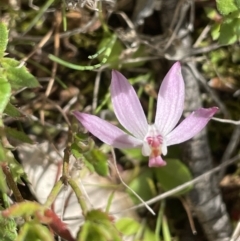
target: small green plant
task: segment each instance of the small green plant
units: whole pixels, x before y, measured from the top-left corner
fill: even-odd
[[[223,20],[221,24],[219,24],[217,29],[219,32],[219,42],[222,44],[232,44],[239,40],[240,36],[240,1],[238,0],[217,0],[217,6],[218,10],[223,16]]]
[[[7,56],[6,52],[8,40],[8,31],[6,25],[2,22],[0,22],[0,168],[0,210],[2,210],[10,207],[9,200],[7,195],[8,187],[14,194],[16,201],[24,201],[18,189],[16,183],[22,183],[22,177],[27,182],[27,177],[20,164],[15,159],[11,151],[14,147],[9,144],[8,139],[9,137],[21,142],[32,143],[31,139],[22,131],[21,131],[5,126],[3,119],[5,115],[13,117],[18,117],[22,114],[11,103],[12,92],[24,88],[32,88],[39,87],[39,83],[33,75],[29,73],[27,69],[21,62]],[[1,214],[0,217],[0,238],[4,237],[4,240],[10,241],[17,240],[17,227],[13,217],[5,216]]]
[[[82,71],[87,70],[92,70],[100,68],[100,67],[106,63],[111,53],[115,43],[116,43],[117,37],[117,35],[113,34],[110,38],[105,44],[106,45],[101,48],[100,47],[99,51],[95,54],[87,57],[90,59],[94,59],[100,56],[102,56],[102,59],[100,63],[93,65],[88,66],[78,65],[73,64],[63,60],[51,54],[50,53],[49,58],[53,61],[62,65],[69,68]]]

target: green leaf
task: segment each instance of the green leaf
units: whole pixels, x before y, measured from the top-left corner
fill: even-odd
[[[219,12],[223,15],[227,15],[233,12],[238,10],[238,9],[235,3],[235,0],[218,0],[216,1],[217,5],[217,8]]]
[[[240,8],[240,0],[234,0],[235,4],[236,5],[239,10]]]
[[[94,209],[90,211],[89,211],[86,216],[85,219],[91,221],[97,222],[101,220],[101,222],[107,224],[111,224],[111,223],[110,219],[111,220],[109,216],[106,212],[101,211],[101,210]]]
[[[237,18],[227,18],[222,24],[220,28],[220,32],[219,41],[220,44],[232,44],[236,42],[237,40],[237,35],[236,28],[238,23],[239,25],[239,22]]]
[[[0,190],[2,193],[6,193],[7,191],[7,186],[5,178],[6,180],[6,178],[2,170],[2,168],[0,168]]]
[[[23,179],[28,183],[30,183],[27,178],[27,176],[23,169],[23,168],[20,163],[15,160],[13,155],[11,151],[3,149],[2,145],[0,145],[0,162],[2,162],[7,163],[10,168],[12,175],[13,178],[15,182],[17,182],[21,184],[23,184],[22,179]],[[6,186],[5,181],[0,183],[1,188],[7,188],[3,186]]]
[[[113,224],[111,217],[106,213],[101,211],[102,210],[92,210],[87,213],[87,214],[85,218],[85,222],[80,231],[78,234],[77,240],[80,241],[110,241],[121,241],[120,235],[119,233]]]
[[[37,224],[31,223],[31,225],[29,225],[29,229],[26,237],[25,240],[38,241],[53,241],[55,240],[52,232],[47,227],[40,224]]]
[[[10,67],[14,67],[18,68],[16,67],[20,66],[20,62],[12,58],[5,58],[1,60],[1,63],[2,67],[6,69]]]
[[[116,40],[113,46],[110,54],[106,61],[106,63],[110,64],[111,66],[111,68],[117,68],[118,63],[119,61],[119,57],[121,54],[124,48],[122,44],[119,40]],[[98,47],[98,51],[103,48],[106,47],[107,43],[108,45],[110,40],[111,42],[112,36],[110,36],[108,37],[103,38]],[[102,54],[98,56],[99,61],[103,61],[104,57],[105,59],[105,54]]]
[[[0,119],[2,115],[2,114],[6,107],[8,103],[11,96],[11,87],[9,83],[8,83],[6,78],[3,77],[5,76],[0,76]]]
[[[163,218],[162,228],[163,236],[164,241],[171,241],[172,239],[169,228],[168,221],[166,215],[164,215]]]
[[[21,239],[18,237],[19,238],[18,240],[44,241],[53,241],[55,240],[52,232],[45,226],[44,225],[32,222],[27,222],[29,223],[25,223],[20,230],[20,235],[18,236],[23,235],[23,239]],[[24,235],[21,234],[24,232]]]
[[[2,170],[2,168],[0,168],[0,192],[5,193],[7,192],[7,189],[6,178]],[[0,142],[0,163],[6,162],[6,155],[5,150],[1,144]]]
[[[15,117],[21,117],[22,115],[16,107],[14,106],[9,102],[8,103],[4,111],[4,113],[8,115],[9,116],[17,118]]]
[[[8,138],[11,138],[17,141],[23,142],[24,143],[33,144],[33,142],[24,132],[16,130],[16,129],[8,127],[5,127],[4,130]]]
[[[219,14],[216,9],[217,8],[205,7],[204,10],[208,18],[215,21],[218,17],[219,19],[218,15],[219,17]]]
[[[43,210],[43,206],[35,202],[27,201],[21,203],[17,203],[8,208],[1,212],[4,217],[19,217],[25,215],[31,215],[35,214],[36,211],[40,211]]]
[[[144,157],[142,154],[142,152],[140,148],[136,149],[122,149],[121,152],[123,152],[127,158],[132,159],[138,160],[141,161],[147,161],[148,159],[148,157]]]
[[[135,220],[131,218],[129,218],[125,217],[127,218],[123,218],[119,219],[116,223],[116,226],[119,231],[125,235],[133,235],[137,233],[140,227],[140,224]]]
[[[136,51],[131,55],[131,58],[136,60],[136,59],[144,57],[146,57],[146,47],[144,45],[140,45]],[[143,65],[146,61],[135,61],[137,62],[127,63],[123,62],[122,65],[123,68],[128,68],[128,69],[130,68],[139,67]]]
[[[8,31],[6,25],[2,22],[0,22],[0,58],[2,58],[3,57],[6,50],[7,45],[8,41]]]
[[[136,220],[129,218],[120,218],[116,223],[116,227],[122,234],[127,236],[134,235],[138,236],[139,233],[141,233],[143,237],[141,240],[146,241],[152,240],[156,240],[154,232],[149,229],[145,224],[141,224],[136,221]],[[136,240],[138,240],[137,238]]]
[[[191,180],[192,180],[192,176],[189,170],[182,162],[177,159],[169,159],[167,160],[167,164],[165,167],[161,168],[154,168],[154,170],[156,177],[162,188],[166,191],[168,191],[174,188]],[[175,196],[178,196],[184,194],[188,192],[192,189],[192,186],[190,186],[185,189],[175,194]]]
[[[143,241],[155,240],[156,238],[154,232],[149,228],[145,228],[143,236]]]
[[[238,19],[240,18],[236,19],[235,32],[237,38],[239,41],[240,35],[240,19]]]
[[[77,143],[73,143],[71,146],[71,151],[74,157],[78,160],[79,160],[83,161],[87,168],[92,172],[94,172],[95,169],[94,168],[92,164],[86,160],[86,159],[82,153],[83,153],[82,150],[81,146],[80,148],[79,145]]]
[[[114,240],[110,233],[109,234],[109,229],[102,227],[100,224],[98,225],[89,221],[86,221],[82,227],[81,230],[78,235],[77,240],[80,241],[94,241],[92,240],[101,241],[107,241]]]
[[[220,34],[220,26],[222,26],[218,23],[216,23],[212,25],[211,30],[211,35],[213,39],[213,40],[217,40],[219,38]]]
[[[18,240],[20,241],[25,240],[27,239],[25,239],[28,233],[29,229],[29,222],[28,224],[27,222],[23,224],[20,229],[18,235]],[[34,241],[33,239],[30,240]]]
[[[83,153],[83,155],[88,162],[92,165],[97,173],[102,176],[107,176],[109,172],[107,161],[107,157],[106,156],[104,153],[97,149],[94,149],[86,153]]]
[[[22,181],[23,178],[27,183],[30,183],[25,172],[24,171],[22,165],[14,159],[14,157],[11,151],[8,150],[6,153],[4,162],[7,162],[10,168],[12,176],[15,182],[19,183],[20,184],[24,185],[24,183]],[[1,158],[0,160],[1,162]]]
[[[153,182],[153,173],[154,169],[146,168],[144,168],[139,175],[138,175],[130,182],[129,187],[131,188],[145,201],[150,199],[154,196],[155,192]],[[138,198],[134,196],[130,190],[129,193],[135,204],[136,203],[140,203],[140,201]]]
[[[2,237],[4,237],[4,241],[15,241],[17,237],[17,227],[15,222],[14,219],[10,218],[2,217],[4,216],[0,215],[0,240],[3,240]],[[1,208],[0,208],[1,211],[3,209]]]
[[[31,74],[29,72],[25,66],[21,66],[19,61],[9,58],[4,58],[1,60],[1,64],[2,66],[5,70],[5,74],[13,89],[17,89],[25,87],[31,88],[35,88],[40,86],[36,78]]]

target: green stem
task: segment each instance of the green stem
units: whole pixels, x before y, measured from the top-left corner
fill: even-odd
[[[164,199],[161,203],[160,209],[158,214],[156,226],[155,233],[155,241],[160,241],[160,238],[159,237],[161,228],[162,222],[163,217],[165,208],[165,201]]]
[[[108,200],[105,212],[108,213],[110,210],[112,202],[114,197],[115,191],[113,191],[110,195],[108,199]]]
[[[10,207],[10,205],[8,197],[6,193],[2,193],[1,192],[2,196],[3,207],[6,209],[9,207]]]
[[[13,194],[17,202],[23,202],[24,200],[18,188],[16,183],[13,178],[11,171],[8,165],[6,164],[8,163],[2,163],[1,166],[4,174],[5,174],[7,182],[9,186],[9,187],[13,192]]]
[[[63,0],[62,9],[63,23],[63,31],[66,32],[67,28],[67,23],[66,10],[66,6],[67,8],[65,0]]]
[[[171,236],[167,220],[167,218],[164,214],[163,216],[163,224],[162,222],[163,237],[164,241],[169,241],[173,240],[171,238]]]
[[[61,190],[63,186],[63,182],[60,180],[57,182],[56,182],[47,199],[44,205],[46,207],[50,207],[55,200]]]
[[[46,11],[51,5],[55,0],[48,0],[38,12],[34,19],[31,22],[25,31],[23,35],[24,35],[32,29],[34,25],[36,25],[39,20]]]
[[[76,196],[79,204],[81,207],[83,214],[84,217],[87,214],[88,210],[87,205],[85,201],[85,198],[82,193],[76,182],[72,179],[69,179],[68,182],[69,186],[70,185]]]
[[[72,131],[69,126],[68,136],[67,145],[64,151],[63,164],[63,173],[62,180],[64,184],[67,184],[67,180],[64,179],[68,178],[69,174],[69,161],[71,153],[71,149],[72,141],[73,138]]]

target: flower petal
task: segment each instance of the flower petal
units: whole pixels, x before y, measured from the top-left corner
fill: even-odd
[[[166,165],[167,163],[163,160],[161,156],[153,157],[151,157],[150,155],[149,160],[148,166],[151,167],[161,167]]]
[[[164,140],[162,145],[161,148],[162,155],[165,155],[163,156],[167,155],[168,150],[167,149],[166,141]]]
[[[119,148],[134,148],[139,147],[142,145],[142,141],[135,138],[122,131],[122,130],[106,121],[99,118],[99,117],[92,115],[83,113],[76,111],[73,112],[74,115],[83,126],[91,133],[99,139],[105,143],[114,147]]]
[[[151,152],[151,149],[149,145],[146,141],[144,141],[142,147],[142,155],[145,156],[150,156]]]
[[[148,124],[140,102],[134,89],[123,75],[117,71],[113,70],[112,73],[112,79],[110,88],[111,92],[112,101],[114,109],[116,116],[123,127],[127,129],[133,135],[140,139],[144,139],[148,129]]]
[[[205,127],[208,122],[217,111],[219,107],[212,107],[214,108],[209,108],[207,109],[201,108],[193,112],[186,118],[170,133],[166,136],[167,146],[168,146],[180,143],[190,139],[198,133]]]
[[[180,63],[176,62],[171,68],[165,77],[162,83],[158,94],[157,107],[156,115],[155,119],[155,123],[162,135],[166,135],[175,127],[179,120],[181,116],[183,111],[184,103],[185,90],[184,81],[182,76]]]

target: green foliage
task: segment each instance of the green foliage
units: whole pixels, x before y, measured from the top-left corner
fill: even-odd
[[[51,5],[53,4],[55,0],[48,0],[44,2],[46,3],[37,11],[37,13],[30,23],[25,31],[25,33],[26,33],[35,26],[40,19]]]
[[[146,49],[144,45],[140,45],[137,49],[138,50],[134,51],[131,55],[131,58],[135,60],[135,59],[140,58],[146,57]],[[124,68],[129,69],[143,66],[146,62],[147,61],[138,61],[130,63],[125,63],[125,61],[123,61],[122,66]]]
[[[14,181],[20,184],[26,185],[22,182],[22,178],[23,179],[28,183],[29,183],[27,176],[24,170],[23,169],[22,165],[18,162],[17,162],[10,151],[8,151],[8,155],[7,159],[4,160],[7,161],[11,170],[12,178],[13,176]],[[11,156],[11,157],[8,156],[12,155]]]
[[[154,195],[155,194],[155,190],[153,182],[153,169],[145,168],[143,168],[139,174],[129,183],[129,187],[133,189],[144,201],[151,199]],[[140,202],[138,198],[129,191],[130,194],[132,198],[135,203],[139,203]]]
[[[114,46],[114,51],[119,51],[119,46],[121,45],[116,45],[116,41],[117,37],[114,33],[107,41],[105,44],[105,46],[101,46],[100,44],[101,47],[98,52],[94,55],[93,56],[89,56],[90,59],[93,59],[99,56],[103,56],[101,58],[101,62],[97,64],[89,66],[78,65],[70,63],[67,61],[65,61],[55,56],[50,54],[49,57],[49,59],[66,67],[73,69],[82,71],[87,70],[92,70],[100,68],[102,65],[106,63],[111,55]],[[114,58],[118,58],[119,56],[114,54]]]
[[[218,0],[217,2],[217,6],[218,10],[223,16],[223,20],[221,24],[217,23],[212,26],[212,30],[211,33],[213,37],[213,39],[218,39],[220,44],[228,44],[226,45],[232,44],[239,40],[240,34],[240,7],[239,0]],[[212,19],[213,19],[214,13],[215,10],[213,8],[210,12],[208,8],[207,12],[207,16]],[[219,29],[219,34],[218,32]]]
[[[8,31],[6,25],[0,22],[0,64],[1,62],[0,71],[0,124],[2,121],[2,116],[3,112],[8,113],[12,116],[16,117],[20,115],[16,108],[9,103],[11,95],[11,89],[28,88],[32,88],[39,87],[39,83],[33,75],[29,73],[25,66],[22,66],[20,62],[14,59],[4,57],[7,45],[8,39]],[[19,134],[19,138],[21,141],[23,133],[20,137],[20,131]]]
[[[220,26],[221,28],[220,24],[213,24],[211,30],[211,35],[213,39],[214,40],[218,40],[220,35]]]
[[[14,117],[19,117],[20,115],[19,111],[12,105],[10,103],[11,93],[12,89],[26,88],[32,88],[39,87],[39,84],[35,77],[31,74],[29,72],[25,66],[22,66],[20,62],[14,59],[10,58],[4,57],[4,53],[6,49],[8,40],[8,33],[7,28],[1,21],[0,23],[0,64],[1,62],[0,71],[0,126],[3,126],[2,122],[3,112],[10,115]],[[19,131],[9,128],[4,127],[0,131],[1,136],[6,136],[4,135],[10,136],[16,140],[21,142],[32,143],[29,137],[22,132],[23,131]]]
[[[17,118],[15,117],[21,117],[22,115],[16,107],[14,106],[9,102],[8,102],[7,106],[5,108],[4,113],[8,115],[9,116]]]
[[[124,47],[120,41],[116,39],[116,35],[115,34],[114,38],[111,36],[107,36],[102,39],[98,47],[98,52],[102,50],[100,49],[105,49],[106,53],[105,51],[104,55],[98,55],[98,57],[99,61],[107,63],[112,67],[109,68],[117,68],[120,54],[121,54],[124,48]],[[115,41],[109,46],[109,43],[111,43],[112,39]],[[112,48],[110,49],[109,47],[110,47]],[[107,48],[105,47],[108,46]]]
[[[103,176],[107,176],[109,173],[109,171],[107,161],[107,156],[102,152],[98,149],[94,149],[88,152],[83,154],[84,157],[87,162],[93,165],[94,169],[99,175]]]
[[[117,229],[123,234],[127,236],[136,234],[140,228],[141,225],[135,220],[131,218],[129,218],[125,217],[127,218],[122,218],[117,221],[116,224]]]
[[[10,150],[6,150],[0,143],[0,164],[7,163],[7,164],[11,171],[12,177],[16,183],[23,184],[22,179],[22,178],[27,182],[29,182],[27,178],[27,176],[23,169],[23,168],[20,163],[16,161],[13,155]],[[6,193],[7,188],[6,187],[6,183],[5,178],[1,169],[0,174],[0,190],[4,192],[2,193]],[[1,133],[0,131],[0,135],[2,135]]]
[[[240,0],[234,0],[234,2],[238,9],[240,9]]]
[[[3,217],[18,217],[26,215],[33,215],[37,212],[43,211],[43,206],[35,202],[25,201],[26,202],[18,203],[13,205],[7,209],[3,211],[2,212]]]
[[[219,42],[222,44],[232,44],[236,42],[239,38],[239,28],[240,20],[239,18],[235,18],[229,17],[225,19],[220,28]]]
[[[30,88],[39,87],[39,83],[33,75],[29,73],[25,66],[21,66],[20,62],[14,59],[5,57],[4,58],[8,40],[8,31],[6,25],[0,22],[0,64],[1,62],[0,71],[0,126],[3,126],[2,120],[3,112],[12,116],[17,117],[21,115],[16,108],[10,104],[11,92],[12,89],[26,88],[26,87]],[[31,140],[21,131],[17,131],[13,129],[7,128],[2,128],[0,131],[1,136],[8,135],[19,141],[31,143]]]
[[[95,240],[102,241],[121,241],[122,239],[120,234],[116,228],[115,227],[112,221],[110,216],[108,216],[108,214],[103,212],[99,210],[92,210],[88,212],[86,216],[86,220],[79,233],[77,239],[79,241],[91,241]]]
[[[83,143],[80,138],[76,136],[77,139],[75,141],[71,146],[71,150],[76,159],[79,159],[83,161],[86,166],[91,172],[95,172],[102,176],[106,176],[109,174],[109,170],[107,161],[107,157],[101,150],[94,148],[94,143],[90,141],[86,144]]]
[[[163,168],[142,168],[140,174],[136,175],[133,179],[129,184],[129,187],[133,189],[144,201],[148,200],[152,198],[156,195],[155,185],[153,180],[157,180],[164,191],[168,191],[180,185],[192,180],[192,176],[187,167],[180,161],[176,159],[171,159],[167,161],[167,165]],[[188,187],[174,195],[177,196],[185,194],[191,190],[193,186],[188,186]],[[141,202],[130,192],[131,197],[135,203]]]
[[[7,80],[4,76],[0,76],[0,119],[2,115],[2,114],[4,111],[9,101],[11,94],[11,86]]]
[[[32,140],[27,136],[24,132],[16,130],[16,129],[8,127],[5,127],[4,130],[7,137],[15,140],[16,141],[22,142],[30,144],[33,144]]]
[[[7,191],[7,184],[6,183],[4,174],[1,168],[0,169],[0,191],[6,193]]]
[[[53,229],[57,227],[60,230],[62,226],[60,225],[62,221],[58,222],[55,216],[52,220],[52,215],[47,215],[47,211],[45,207],[35,202],[26,201],[24,202],[15,204],[9,207],[9,208],[2,211],[2,217],[5,221],[12,217],[21,217],[25,216],[28,221],[24,223],[22,227],[20,228],[18,236],[18,239],[13,239],[16,240],[22,241],[27,240],[34,240],[38,241],[40,240],[53,241],[54,239],[52,232],[50,232],[49,228],[48,228],[40,223],[42,223],[49,224],[47,225],[51,226],[54,218],[54,222]],[[67,230],[65,230],[66,234]]]
[[[31,240],[32,241],[53,241],[55,240],[52,232],[45,226],[44,225],[32,222],[28,222],[24,224],[24,225],[21,229],[18,238],[19,241]]]
[[[14,219],[9,217],[3,217],[1,213],[0,215],[0,240],[2,240],[1,238],[4,237],[6,241],[15,241],[17,237],[17,225]],[[1,203],[0,207],[0,211],[1,211],[5,208],[7,208],[10,206],[9,199],[7,195],[5,190],[1,189],[0,192],[0,203]],[[0,173],[2,171],[1,167],[0,169]]]
[[[17,237],[17,229],[15,221],[11,218],[6,218],[1,215],[0,214],[0,240],[2,240],[1,238],[4,237],[4,241],[15,241]],[[1,207],[0,209],[1,211]]]
[[[35,88],[40,86],[38,82],[35,77],[31,74],[29,72],[25,66],[21,66],[21,63],[18,61],[14,59],[10,58],[4,58],[1,60],[1,64],[4,69],[4,73],[9,82],[10,82],[13,89],[26,88],[24,87],[31,88]]]
[[[9,174],[5,176],[5,172],[0,167],[0,186],[1,204],[3,201],[3,208],[9,208],[2,211],[0,217],[0,238],[4,237],[4,240],[8,241],[17,240],[26,240],[20,236],[17,237],[16,226],[13,216],[23,216],[29,212],[32,214],[32,207],[31,203],[21,203],[19,208],[18,204],[10,207],[8,202],[7,191],[12,188],[10,184],[8,188],[6,184],[6,179],[14,181],[22,184],[22,178],[27,181],[27,177],[22,167],[14,158],[11,150],[6,149],[6,146],[11,149],[12,147],[8,142],[8,138],[16,140],[21,142],[32,143],[29,137],[23,132],[4,126],[3,121],[4,113],[11,116],[19,117],[20,113],[14,106],[10,104],[11,94],[13,89],[38,87],[39,85],[38,81],[28,71],[25,66],[21,66],[19,61],[9,58],[4,57],[8,41],[8,31],[6,25],[0,22],[0,162],[0,166],[9,169]],[[11,174],[11,178],[7,176]],[[39,206],[36,207],[39,211]]]
[[[131,160],[131,159],[136,160],[143,161],[147,162],[148,158],[149,157],[143,157],[142,154],[141,149],[125,149],[121,150],[122,154],[123,152],[124,154],[127,158]]]
[[[164,214],[163,219],[162,228],[164,241],[171,241],[172,239],[170,232],[169,227],[167,220],[167,218]]]
[[[174,188],[191,180],[192,180],[192,176],[187,167],[180,161],[176,159],[168,159],[167,161],[167,165],[163,168],[155,168],[154,170],[156,177],[164,191],[168,191]],[[188,192],[192,189],[192,186],[190,186],[174,195],[176,196],[185,194]]]
[[[3,172],[1,167],[0,170],[0,192],[5,193],[7,192],[7,185],[5,179],[4,173]],[[0,164],[1,164],[6,161],[6,155],[5,151],[6,152],[2,145],[1,144],[0,142]]]
[[[134,235],[135,241],[163,240],[172,240],[166,218],[161,217],[161,229],[156,235],[161,233],[162,237],[158,239],[150,229],[144,224],[129,218],[124,218],[114,223],[112,217],[100,210],[84,211],[84,224],[78,235],[78,241],[118,241],[123,240],[122,235]],[[162,168],[146,168],[148,157],[143,157],[140,148],[132,150],[123,150],[120,156],[133,160],[133,163],[140,162],[140,172],[131,180],[130,187],[136,191],[145,201],[157,195],[156,187],[161,187],[163,191],[167,191],[192,179],[190,172],[179,160],[169,160],[167,166]],[[8,33],[6,26],[0,23],[0,108],[0,119],[7,115],[15,118],[24,116],[11,103],[11,92],[24,88],[34,88],[40,86],[35,77],[29,73],[24,64],[12,58],[4,58],[7,45]],[[156,63],[146,65],[142,68],[135,69],[146,62],[128,63],[122,62],[120,67],[119,55],[130,52],[124,52],[124,39],[118,39],[114,33],[95,40],[95,46],[100,42],[97,53],[89,57],[89,62],[93,62],[93,66],[76,65],[65,62],[50,54],[50,59],[56,62],[77,70],[94,70],[106,63],[111,68],[123,68],[128,69],[126,74],[152,72],[147,69],[152,64],[157,71]],[[5,215],[21,216],[26,217],[25,224],[19,230],[18,241],[29,240],[54,240],[53,235],[46,226],[42,225],[39,221],[51,226],[38,218],[44,207],[30,202],[26,205],[12,206]],[[239,12],[240,0],[217,0],[219,10],[224,16],[222,22],[216,21],[212,34],[213,38],[223,44],[231,44],[239,40]],[[108,157],[105,150],[97,148],[86,134],[81,138],[75,139],[71,146],[71,153],[91,171],[103,176],[109,176]],[[71,75],[63,74],[58,67],[56,74],[63,77],[68,85],[78,86],[81,91],[79,95],[79,101],[76,105],[71,100],[64,111],[68,117],[68,108],[76,108],[84,109],[90,101],[85,93],[92,93],[94,86],[93,81],[95,72],[91,73],[91,78],[87,78],[85,73],[77,73],[71,70]],[[7,162],[15,181],[20,183],[22,178],[27,178],[19,163],[10,155],[11,151],[0,146],[0,162]],[[150,46],[155,47],[155,38],[138,35],[141,39],[149,45],[140,45],[137,50],[126,56],[132,59],[147,56],[154,54]],[[140,87],[138,93],[146,111],[149,94],[146,90],[143,96],[145,84],[152,81],[150,74],[144,75],[139,74],[131,83],[138,83]],[[22,132],[8,127],[3,127],[0,135],[9,140],[32,143],[29,137]],[[25,26],[26,32],[35,27],[43,15],[49,16],[45,13],[54,0],[49,0],[44,2],[32,20],[26,17]],[[100,86],[98,96],[99,104],[95,112],[105,111],[104,108],[112,107],[110,103],[110,95]],[[7,187],[4,174],[0,167],[0,190],[6,193]],[[8,226],[8,217],[0,218],[0,240],[1,236],[9,237],[4,234],[5,230],[1,230],[4,225]],[[217,62],[225,57],[216,54],[211,60],[215,59],[216,66],[218,73],[222,74],[222,65]],[[60,42],[66,46],[67,54],[60,48],[59,53],[65,58],[72,56],[65,42]],[[103,70],[102,74],[108,81],[109,71]],[[59,105],[62,109],[68,100],[61,100]],[[69,41],[74,45],[74,38],[78,38],[80,42],[82,38],[76,35]],[[21,42],[13,51],[22,51]],[[189,191],[190,187],[175,195],[182,195]],[[48,43],[48,47],[44,49],[44,53],[50,49],[52,38]],[[44,27],[40,29],[45,33],[49,30],[42,21]],[[212,11],[208,15],[213,20],[216,13]],[[53,125],[49,116],[45,120],[47,124]],[[39,38],[35,33],[36,27],[32,33],[33,38]],[[111,209],[112,193],[107,210]],[[56,32],[62,37],[62,29]],[[54,95],[54,102],[58,97],[56,91]],[[236,50],[232,55],[239,57]],[[79,54],[81,47],[76,46]],[[37,12],[30,9],[32,15]],[[135,202],[139,203],[139,200],[133,197]],[[71,81],[77,76],[78,81]],[[153,86],[160,85],[157,81]],[[69,178],[68,172],[64,178]],[[33,115],[37,107],[34,106]],[[79,200],[83,197],[78,194]],[[150,221],[156,222],[152,217]],[[9,241],[16,239],[10,237]],[[228,68],[235,72],[236,69]],[[162,46],[162,38],[161,43],[157,46]],[[98,65],[94,62],[99,60]],[[52,74],[49,69],[48,75]],[[81,22],[81,27],[85,23]],[[22,32],[17,29],[17,33]],[[212,67],[208,63],[208,68]],[[87,45],[83,42],[82,46]]]
[[[115,225],[119,232],[126,236],[130,236],[134,235],[135,238],[132,240],[136,241],[140,240],[144,241],[155,240],[155,236],[153,232],[144,224],[140,223],[137,221],[131,218],[125,217],[127,218],[122,218],[117,221]],[[141,236],[141,240],[140,238]]]
[[[6,25],[2,22],[0,22],[0,60],[4,55],[6,50],[8,39],[8,31]]]
[[[216,1],[218,10],[222,15],[227,15],[234,12],[238,10],[238,8],[236,4],[236,1],[234,0],[218,0]]]

